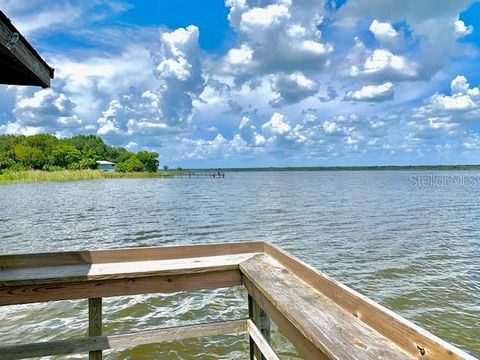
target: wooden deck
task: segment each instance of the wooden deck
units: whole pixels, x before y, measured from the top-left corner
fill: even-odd
[[[183,339],[232,333],[248,333],[250,340],[250,359],[279,359],[270,343],[270,324],[272,320],[304,359],[329,359],[356,360],[379,359],[392,360],[425,359],[433,360],[462,359],[471,360],[475,358],[293,257],[284,251],[264,242],[241,243],[90,251],[24,255],[0,256],[0,305],[8,305],[71,299],[89,298],[89,337],[31,344],[0,345],[0,356],[2,360],[89,352],[90,359],[102,359],[102,350],[125,348],[151,343],[166,343]],[[119,335],[102,335],[102,297],[221,288],[244,285],[249,295],[249,318],[220,322],[159,329]]]

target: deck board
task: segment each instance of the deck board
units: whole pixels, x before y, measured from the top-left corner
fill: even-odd
[[[304,336],[324,352],[329,359],[356,360],[369,360],[373,359],[396,360],[411,360],[415,358],[402,350],[389,340],[352,315],[303,281],[270,256],[266,255],[259,255],[240,264],[240,270],[262,293]]]

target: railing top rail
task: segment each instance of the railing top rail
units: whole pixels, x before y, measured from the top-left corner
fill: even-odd
[[[188,245],[153,247],[117,248],[107,249],[40,253],[0,255],[0,270],[5,270],[13,268],[24,268],[52,266],[61,266],[108,263],[114,263],[137,261],[160,260],[181,259],[208,256],[227,255],[260,252],[264,251],[264,242],[260,241],[253,241],[249,242],[215,243],[208,244]]]

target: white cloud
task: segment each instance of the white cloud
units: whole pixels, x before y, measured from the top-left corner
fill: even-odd
[[[439,134],[456,135],[461,128],[466,128],[472,123],[480,120],[480,87],[471,87],[467,80],[464,76],[460,75],[451,81],[451,95],[436,93],[429,98],[424,105],[413,110],[412,121],[409,122],[409,127],[413,129],[412,137],[426,137],[439,136]]]
[[[426,105],[418,109],[416,113],[423,114],[437,114],[450,115],[454,121],[471,120],[480,120],[480,114],[479,110],[480,106],[480,91],[479,87],[471,87],[467,80],[464,76],[460,75],[451,81],[451,96],[437,93],[430,97]]]
[[[262,32],[270,28],[271,27],[281,25],[286,20],[290,19],[291,16],[287,7],[282,5],[273,4],[264,8],[256,7],[244,12],[241,16],[240,28],[243,32],[248,33],[253,37],[262,36]]]
[[[56,69],[53,83],[55,87],[59,87],[66,92],[76,105],[76,111],[83,119],[93,124],[100,113],[108,104],[112,96],[128,92],[131,87],[140,87],[153,88],[159,85],[152,74],[152,63],[150,53],[143,44],[125,44],[123,50],[118,54],[84,56],[80,58],[61,56],[52,56],[52,63]]]
[[[463,37],[469,35],[473,32],[473,28],[474,29],[472,25],[466,26],[464,22],[462,20],[458,20],[454,22],[455,28],[455,33],[457,37]]]
[[[128,10],[131,7],[125,1],[105,0],[101,0],[90,2],[76,2],[61,0],[30,0],[27,2],[23,2],[15,0],[0,0],[0,7],[12,20],[15,25],[23,34],[28,36],[33,35],[39,36],[43,33],[48,33],[54,30],[63,31],[69,31],[84,26],[89,23],[101,20],[109,16]]]
[[[319,89],[319,85],[314,81],[308,78],[302,72],[297,72],[289,75],[283,74],[283,73],[275,75],[271,78],[272,89],[278,96],[274,99],[269,102],[274,108],[286,104],[293,104],[316,94]]]
[[[415,78],[418,74],[418,64],[402,56],[392,54],[388,49],[375,49],[366,59],[360,68],[356,65],[352,65],[350,71],[350,75],[354,77],[367,77],[384,80],[402,80]]]
[[[408,27],[411,39],[415,42],[415,59],[420,62],[423,77],[429,78],[443,68],[452,56],[458,56],[465,53],[469,49],[458,43],[454,24],[462,11],[466,10],[473,0],[454,0],[425,1],[409,0],[402,1],[394,0],[385,0],[380,4],[375,0],[348,0],[334,16],[337,25],[343,28],[356,28],[368,13],[369,17],[391,23],[402,22]]]
[[[187,123],[191,120],[194,110],[192,102],[195,97],[201,94],[205,86],[205,81],[202,75],[202,68],[200,58],[200,49],[198,44],[199,36],[199,29],[195,26],[189,26],[186,28],[180,28],[170,32],[166,32],[161,35],[161,47],[154,49],[153,59],[159,64],[156,67],[156,76],[160,81],[160,86],[157,91],[159,98],[161,110],[165,121],[170,124],[175,125],[182,123]]]
[[[205,86],[200,59],[200,50],[198,45],[199,31],[194,25],[161,33],[160,42],[156,47],[152,47],[152,56],[154,63],[154,73],[157,80],[156,89],[143,90],[141,85],[137,88],[133,88],[112,100],[97,121],[99,135],[109,136],[117,142],[124,137],[156,137],[167,133],[181,131],[189,125],[196,110],[193,105],[193,100],[201,94]]]
[[[302,131],[302,125],[297,125],[293,127],[283,114],[276,112],[271,116],[270,120],[263,124],[261,127],[265,137],[270,144],[274,144],[278,145],[285,144],[290,144],[290,145],[303,143],[307,140]]]
[[[18,91],[14,112],[15,120],[8,123],[0,128],[2,132],[22,134],[33,134],[43,132],[60,132],[69,133],[82,126],[82,120],[74,113],[75,105],[68,96],[50,88],[36,91],[31,95],[26,94],[25,91]]]
[[[390,23],[386,22],[381,22],[375,19],[374,19],[369,28],[370,31],[374,34],[375,38],[379,41],[388,43],[393,41],[398,38],[399,34]]]
[[[223,73],[234,76],[237,84],[242,83],[258,76],[282,72],[287,73],[317,71],[327,65],[329,56],[333,51],[333,45],[321,41],[321,33],[318,29],[324,9],[323,5],[318,3],[308,11],[303,6],[308,4],[286,1],[261,7],[255,1],[226,1],[226,5],[230,8],[229,19],[232,26],[237,31],[240,42],[237,46],[231,49],[223,59],[220,69]]]
[[[257,129],[249,117],[243,116],[241,122],[239,126],[238,133],[243,140],[248,144],[252,146],[261,146],[265,145],[265,137],[261,134],[258,133]]]
[[[465,93],[470,89],[470,85],[464,75],[460,75],[451,81],[451,92],[454,93]]]
[[[291,128],[290,124],[286,120],[283,114],[282,114],[275,112],[272,116],[270,120],[262,125],[262,130],[272,135],[284,135],[289,133],[291,129]]]
[[[388,82],[380,85],[371,85],[363,86],[360,90],[352,91],[348,91],[346,94],[345,99],[349,100],[360,101],[379,102],[393,99],[394,91],[394,86],[392,82]]]

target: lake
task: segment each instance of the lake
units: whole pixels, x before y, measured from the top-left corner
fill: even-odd
[[[0,185],[0,237],[2,254],[123,247],[156,246],[266,239],[394,311],[480,358],[480,172],[255,172],[227,173],[225,179],[196,178],[99,180],[58,183],[31,183]],[[110,334],[206,321],[223,320],[247,316],[246,295],[242,288],[210,291],[112,298],[104,299],[105,334]],[[2,344],[58,339],[86,335],[88,314],[86,300],[0,308],[0,337]],[[180,342],[167,346],[149,345],[123,351],[105,352],[105,359],[134,359],[151,358],[174,359],[248,359],[248,342],[246,337],[222,336]],[[296,358],[294,351],[279,333],[274,332],[273,341],[283,360]],[[86,359],[85,355],[78,355],[70,359]]]

